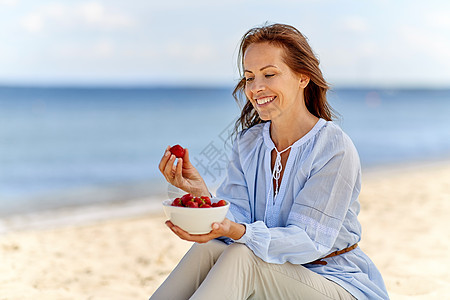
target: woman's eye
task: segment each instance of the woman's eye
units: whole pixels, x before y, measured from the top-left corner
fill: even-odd
[[[272,77],[276,74],[266,74],[265,77],[268,78]]]
[[[250,77],[251,78],[245,78],[245,81],[248,82],[252,81],[254,79]]]

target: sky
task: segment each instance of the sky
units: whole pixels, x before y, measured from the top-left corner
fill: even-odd
[[[450,1],[411,1],[369,0],[365,1],[287,0],[272,1],[258,0],[237,1],[135,0],[125,1],[75,0],[58,1],[46,0],[0,0],[0,85],[156,85],[233,86],[239,78],[236,59],[239,40],[248,29],[264,23],[284,23],[295,26],[306,36],[320,60],[325,79],[333,86],[450,87]]]

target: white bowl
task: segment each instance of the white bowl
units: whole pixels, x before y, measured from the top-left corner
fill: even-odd
[[[168,199],[168,200],[163,201],[163,208],[166,216],[173,224],[178,226],[191,234],[204,234],[208,233],[212,230],[211,225],[215,222],[222,222],[225,218],[230,205],[228,201],[225,206],[208,208],[195,208],[171,206],[172,200]],[[214,199],[210,199],[215,203]]]

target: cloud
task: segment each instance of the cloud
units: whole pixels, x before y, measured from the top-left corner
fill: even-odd
[[[430,27],[433,27],[438,29],[442,29],[449,30],[450,28],[450,12],[449,10],[445,11],[436,11],[426,14],[425,19],[425,20]]]
[[[341,20],[340,25],[342,29],[348,31],[356,33],[364,33],[368,31],[369,27],[368,23],[366,19],[359,16],[347,16]]]
[[[79,16],[83,20],[87,23],[93,25],[102,27],[108,29],[113,29],[123,27],[131,27],[135,25],[134,20],[130,17],[124,14],[116,12],[107,11],[105,7],[99,3],[95,2],[91,2],[82,4],[75,8],[75,14]]]
[[[411,49],[412,51],[421,55],[425,58],[434,60],[450,66],[450,38],[447,31],[447,34],[425,29],[420,27],[407,26],[403,26],[399,28],[400,35],[403,37],[407,48]]]
[[[160,54],[164,55],[164,54],[172,59],[183,60],[187,62],[194,62],[192,63],[202,62],[216,58],[217,49],[214,48],[211,44],[205,43],[195,43],[185,44],[178,42],[170,42],[166,45],[166,49]]]
[[[22,18],[21,23],[22,27],[27,31],[31,33],[36,33],[42,31],[42,30],[44,26],[44,20],[45,18],[40,14],[36,13],[32,13]]]
[[[5,6],[15,6],[17,5],[19,1],[17,0],[0,0],[0,6],[4,5]]]
[[[114,55],[115,49],[114,45],[111,41],[105,40],[100,40],[94,45],[93,50],[93,51],[96,56],[103,57],[111,57]]]
[[[85,28],[99,30],[113,30],[132,27],[136,25],[135,20],[130,16],[111,7],[107,7],[101,3],[95,2],[84,2],[86,3],[68,4],[61,4],[57,3],[45,5],[30,13],[21,18],[21,22],[22,28],[31,33],[37,33],[45,30],[72,29],[76,29]]]

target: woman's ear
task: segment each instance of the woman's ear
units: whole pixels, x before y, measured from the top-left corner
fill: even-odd
[[[310,77],[306,75],[302,74],[300,74],[300,82],[299,80],[300,87],[304,89],[308,84],[310,80]]]

